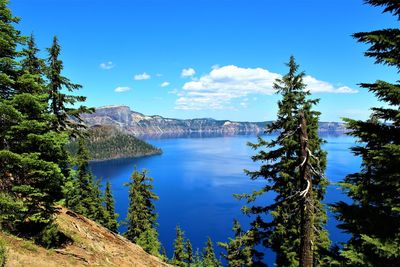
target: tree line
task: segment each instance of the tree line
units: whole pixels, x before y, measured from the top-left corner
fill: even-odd
[[[247,203],[241,210],[253,219],[248,229],[244,229],[237,220],[233,222],[234,237],[219,245],[226,251],[223,255],[229,267],[250,266],[266,266],[264,251],[269,248],[276,253],[275,266],[400,266],[400,84],[381,81],[359,84],[374,94],[385,105],[373,108],[369,120],[345,119],[347,127],[359,143],[350,150],[362,159],[361,170],[346,176],[340,185],[351,201],[347,202],[340,201],[327,207],[322,203],[328,183],[325,172],[327,162],[326,153],[321,147],[325,141],[318,136],[319,113],[315,109],[319,99],[313,99],[303,79],[305,75],[292,55],[287,63],[288,73],[274,82],[274,88],[281,98],[278,104],[277,120],[267,126],[267,133],[278,132],[278,136],[269,142],[259,135],[257,142],[248,144],[256,151],[251,160],[261,163],[259,170],[245,170],[251,180],[264,180],[263,187],[256,191],[234,195]],[[0,0],[0,189],[0,230],[33,239],[38,243],[48,247],[58,245],[63,239],[54,220],[58,205],[63,205],[101,224],[114,232],[118,232],[117,215],[114,210],[115,205],[109,182],[103,194],[99,182],[90,172],[88,162],[90,158],[85,141],[85,129],[79,114],[93,112],[91,108],[75,105],[85,101],[85,97],[69,94],[81,88],[62,75],[63,62],[59,59],[61,48],[55,36],[45,59],[39,58],[34,36],[24,37],[14,26],[20,20],[13,16],[6,0]],[[194,252],[189,240],[184,238],[184,233],[177,225],[173,257],[169,260],[158,238],[157,227],[157,213],[153,202],[159,199],[153,191],[152,179],[146,172],[135,169],[128,183],[130,204],[128,209],[126,237],[149,252],[177,266],[223,266],[214,251],[213,242],[209,238],[203,250]],[[400,71],[400,29],[383,29],[353,34],[357,41],[368,45],[366,56],[375,59],[375,63],[393,67]],[[331,244],[326,227],[328,208],[332,209],[340,223],[337,227],[350,234],[350,239],[342,244]],[[400,2],[393,0],[365,0],[368,4],[381,7],[400,21]],[[77,140],[77,152],[74,157],[65,149],[70,140]],[[267,205],[258,199],[271,191],[275,196],[274,202]]]

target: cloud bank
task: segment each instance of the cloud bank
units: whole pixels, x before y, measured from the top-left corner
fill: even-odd
[[[219,67],[214,65],[211,72],[197,79],[184,83],[180,96],[176,101],[175,109],[190,110],[213,109],[219,109],[230,108],[232,100],[239,99],[241,107],[247,107],[247,101],[243,101],[247,96],[253,94],[270,95],[274,93],[273,84],[276,79],[283,76],[280,74],[271,72],[266,69],[260,68],[243,68],[233,65]],[[304,81],[307,85],[307,90],[313,93],[355,93],[359,91],[346,86],[337,87],[328,82],[321,81],[311,76],[305,76]],[[185,70],[185,74],[193,76],[196,72],[188,72],[189,69],[183,69],[182,76]]]

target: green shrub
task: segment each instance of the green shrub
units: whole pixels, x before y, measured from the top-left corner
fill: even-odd
[[[5,265],[6,259],[6,251],[7,253],[5,243],[1,238],[0,240],[0,267],[3,267]]]
[[[71,243],[73,242],[72,238],[68,236],[62,232],[58,229],[58,225],[54,223],[51,223],[44,227],[37,236],[36,235],[35,241],[37,244],[46,248],[58,248]]]
[[[44,247],[49,248],[59,247],[61,242],[61,234],[56,224],[53,223],[48,225],[40,232],[35,241],[40,245]]]

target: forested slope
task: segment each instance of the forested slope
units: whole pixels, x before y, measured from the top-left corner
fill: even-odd
[[[88,131],[87,146],[90,152],[91,158],[94,160],[103,160],[120,158],[135,157],[160,154],[162,153],[161,149],[155,147],[131,135],[124,133],[112,126],[93,126]],[[76,142],[72,142],[66,147],[74,154],[78,151],[78,146]]]

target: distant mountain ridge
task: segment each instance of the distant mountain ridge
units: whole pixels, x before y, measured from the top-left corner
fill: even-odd
[[[126,133],[132,134],[136,136],[147,135],[180,135],[197,133],[202,134],[219,134],[228,135],[257,133],[261,133],[265,130],[265,126],[272,121],[256,122],[239,122],[227,120],[217,120],[209,118],[189,119],[180,119],[166,118],[157,115],[149,116],[132,110],[127,106],[105,106],[97,108],[95,113],[81,115],[85,122],[88,126],[101,125],[114,126]],[[343,133],[347,131],[342,122],[320,122],[320,132],[324,132]]]

